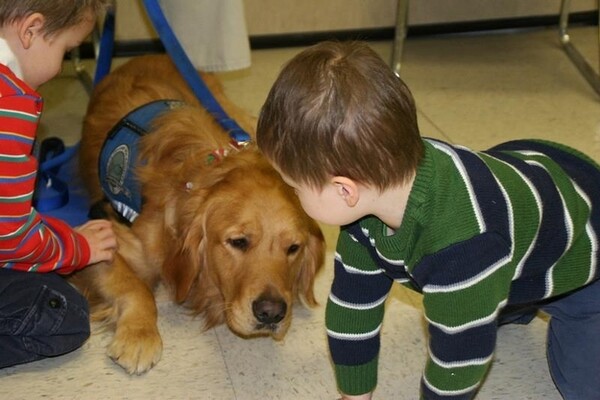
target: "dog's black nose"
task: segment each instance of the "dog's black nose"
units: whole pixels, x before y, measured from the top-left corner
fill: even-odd
[[[286,316],[287,307],[286,302],[280,299],[264,298],[262,297],[252,302],[253,313],[259,323],[266,324],[275,324],[281,321]]]

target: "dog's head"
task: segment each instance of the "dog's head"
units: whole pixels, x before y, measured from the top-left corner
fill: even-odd
[[[207,328],[224,322],[240,336],[271,335],[277,339],[283,338],[290,324],[293,305],[297,298],[309,306],[316,305],[313,289],[315,275],[323,263],[325,246],[322,232],[316,223],[304,213],[292,189],[285,184],[277,173],[255,149],[245,149],[235,155],[230,156],[191,179],[186,191],[182,191],[173,202],[172,207],[172,245],[163,267],[164,278],[174,289],[176,300],[185,304],[204,316]]]

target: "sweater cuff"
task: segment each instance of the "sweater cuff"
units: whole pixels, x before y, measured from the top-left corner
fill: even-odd
[[[359,395],[372,392],[374,390],[377,383],[377,376],[378,360],[377,358],[365,364],[355,366],[335,365],[335,370],[338,387],[341,392],[348,395]]]

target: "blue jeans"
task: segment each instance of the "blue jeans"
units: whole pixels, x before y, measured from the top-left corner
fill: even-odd
[[[551,316],[548,327],[547,346],[547,357],[552,378],[562,396],[566,400],[600,400],[600,281],[596,281],[586,287],[562,296],[546,301],[543,305],[531,306],[523,308],[508,306],[500,317],[500,325],[509,323],[528,324],[535,316],[539,308]]]
[[[552,377],[561,394],[565,400],[600,400],[600,280],[584,288],[550,302],[541,308],[551,316],[548,329],[547,348],[547,356]]]
[[[64,279],[56,274],[29,273],[9,270],[0,268],[0,368],[64,354],[80,347],[90,335],[90,329],[88,305],[84,297]]]

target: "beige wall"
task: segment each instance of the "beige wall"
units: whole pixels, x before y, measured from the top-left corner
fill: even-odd
[[[257,35],[369,28],[390,27],[395,25],[396,7],[396,0],[243,0],[244,4],[248,31],[251,36]],[[515,17],[535,15],[550,15],[559,13],[560,0],[411,0],[409,10],[409,23],[414,25],[421,24]],[[146,17],[140,0],[117,0],[116,40],[129,40],[154,38],[156,35]],[[597,0],[572,0],[571,11],[584,11],[597,9]]]
[[[147,17],[146,16],[142,4],[140,0],[116,0],[116,4],[115,23],[116,23],[115,36],[115,40],[121,40],[144,39],[156,36]]]
[[[411,23],[420,24],[436,22],[452,22],[534,16],[555,15],[560,13],[561,0],[423,0],[410,2]],[[571,12],[597,10],[597,0],[571,0]]]
[[[245,10],[248,29],[250,35],[275,34],[285,32],[297,32],[328,31],[392,26],[395,24],[396,0],[259,0],[244,0]]]

